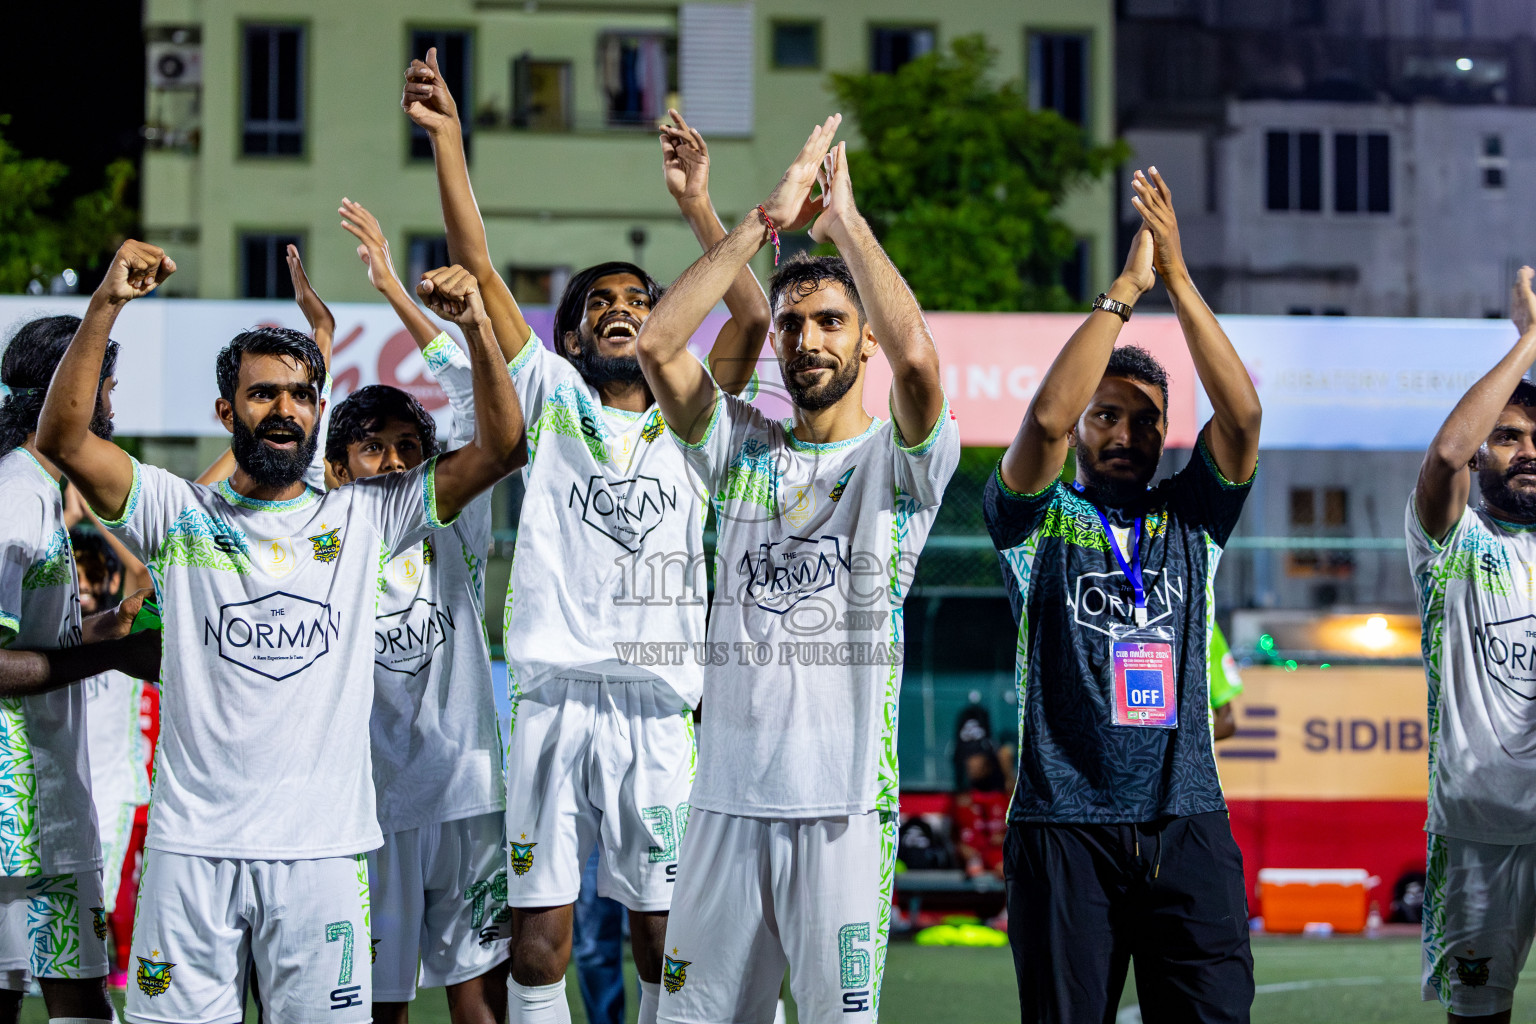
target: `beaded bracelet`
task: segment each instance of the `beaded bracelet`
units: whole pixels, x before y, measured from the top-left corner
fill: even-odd
[[[774,266],[778,267],[780,256],[780,236],[777,228],[768,214],[764,205],[760,203],[756,208],[762,215],[775,251]]]

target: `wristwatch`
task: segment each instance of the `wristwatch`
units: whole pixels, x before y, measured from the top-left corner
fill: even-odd
[[[1128,304],[1109,298],[1106,293],[1101,292],[1094,300],[1092,306],[1094,310],[1104,310],[1115,314],[1124,322],[1128,322],[1134,308]]]

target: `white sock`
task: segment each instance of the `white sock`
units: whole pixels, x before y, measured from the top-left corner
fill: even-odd
[[[49,1024],[116,1024],[113,1019],[104,1019],[69,1017],[60,1017],[58,1018],[49,1018]]]
[[[571,1024],[571,1014],[565,991],[566,985],[564,981],[544,986],[523,986],[508,978],[508,1024]]]
[[[775,1024],[785,1024],[787,1019],[786,1014],[786,1008],[784,1000],[781,997],[777,1002],[775,1017]]]
[[[637,1024],[656,1024],[659,1006],[660,988],[660,982],[649,983],[642,980],[639,982],[641,993]]]

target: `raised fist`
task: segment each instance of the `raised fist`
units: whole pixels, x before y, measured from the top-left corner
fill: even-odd
[[[469,271],[458,264],[426,272],[417,287],[417,293],[428,307],[439,316],[466,328],[475,327],[488,322],[477,280]]]

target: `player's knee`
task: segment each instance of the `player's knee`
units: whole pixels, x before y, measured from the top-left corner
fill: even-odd
[[[410,1005],[408,1002],[373,1002],[372,1007],[372,1016],[373,1024],[408,1024],[409,1009]]]
[[[513,931],[511,953],[511,975],[518,984],[526,986],[551,985],[564,979],[571,952],[571,933],[568,926],[561,932],[558,928],[549,926],[557,922],[536,919]]]

